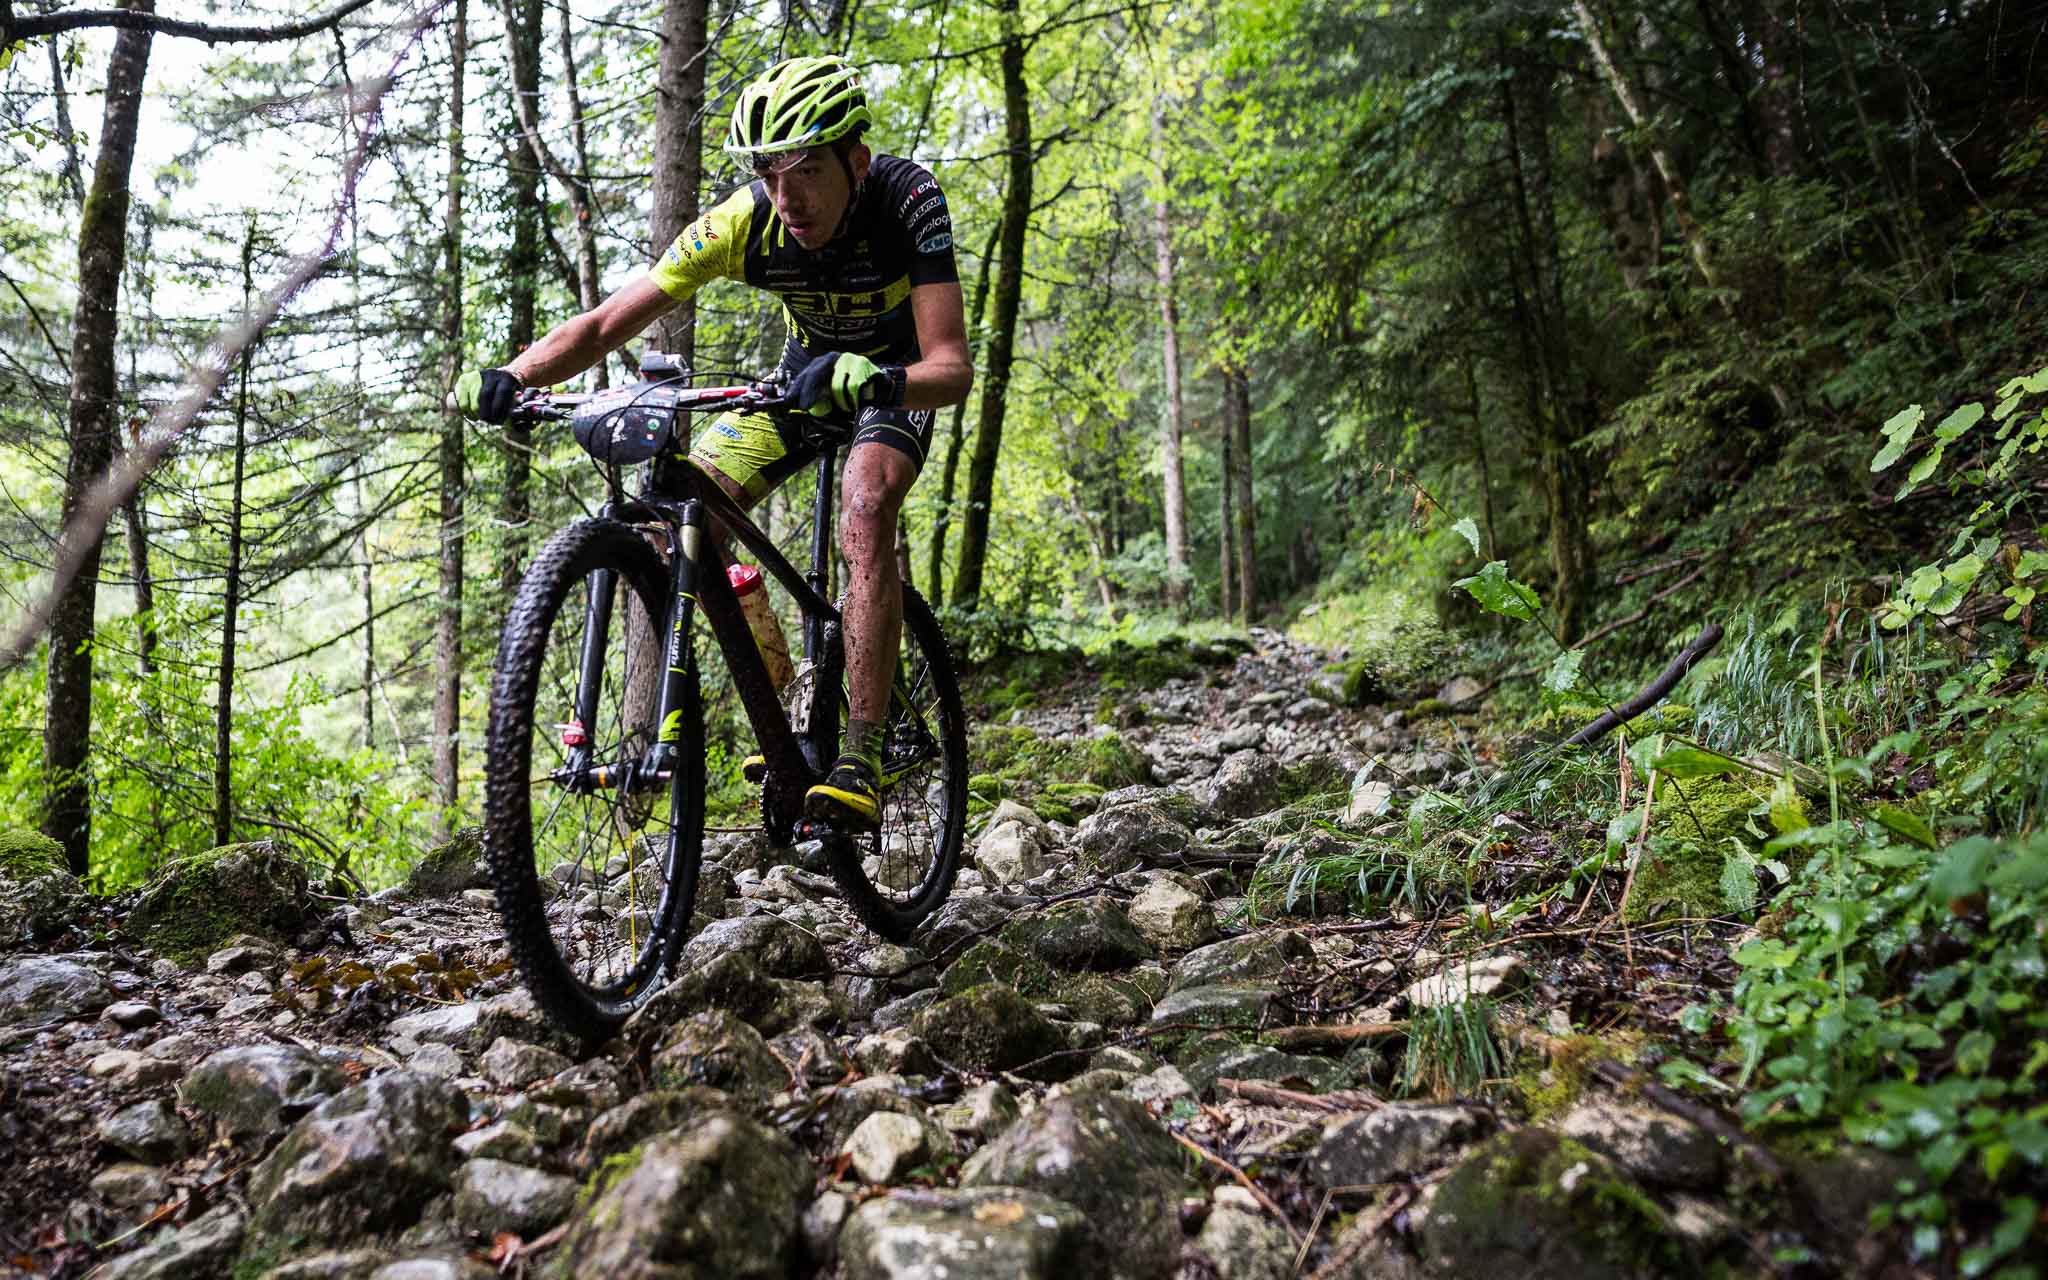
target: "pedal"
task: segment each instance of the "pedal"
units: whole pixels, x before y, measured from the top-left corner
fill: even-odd
[[[747,782],[757,784],[763,781],[767,775],[767,762],[764,755],[756,754],[746,758],[742,766],[742,775]]]

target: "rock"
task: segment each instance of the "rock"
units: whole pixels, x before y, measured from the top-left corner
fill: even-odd
[[[1310,959],[1314,953],[1299,931],[1289,929],[1245,935],[1220,941],[1187,953],[1174,968],[1169,991],[1226,982],[1255,982],[1279,977],[1291,962]]]
[[[482,1075],[491,1082],[507,1088],[520,1088],[568,1069],[571,1065],[569,1059],[549,1049],[500,1036],[482,1056],[479,1064]]]
[[[1218,1077],[1267,1081],[1313,1093],[1323,1092],[1342,1085],[1346,1070],[1344,1064],[1329,1058],[1290,1054],[1262,1045],[1229,1044],[1201,1054],[1182,1064],[1182,1071],[1199,1092],[1209,1093]]]
[[[441,1007],[399,1017],[391,1021],[387,1028],[392,1037],[406,1039],[423,1044],[442,1044],[460,1049],[476,1047],[482,1010],[478,1002],[467,1002]]]
[[[224,846],[172,861],[152,881],[129,916],[126,929],[142,943],[182,963],[197,961],[239,934],[248,933],[284,943],[296,937],[317,917],[309,897],[306,870],[284,846],[272,840]]]
[[[368,1280],[494,1280],[497,1274],[494,1269],[464,1257],[419,1257],[391,1262],[378,1268],[368,1276]]]
[[[915,1166],[932,1160],[951,1148],[942,1131],[934,1133],[919,1117],[891,1112],[877,1112],[870,1115],[857,1126],[840,1150],[850,1157],[853,1169],[866,1183],[887,1185]]]
[[[1392,804],[1394,788],[1391,782],[1379,778],[1354,783],[1344,817],[1345,825],[1363,826],[1377,820],[1387,814]]]
[[[1131,1081],[1126,1091],[1135,1100],[1146,1105],[1170,1103],[1181,1098],[1194,1098],[1196,1091],[1182,1072],[1172,1065],[1164,1065]]]
[[[1486,691],[1487,686],[1481,681],[1469,675],[1457,675],[1438,689],[1436,696],[1437,700],[1453,708],[1476,698]]]
[[[1243,1191],[1234,1186],[1220,1189],[1194,1243],[1194,1249],[1206,1259],[1220,1280],[1287,1280],[1295,1274],[1294,1261],[1296,1247],[1284,1227],[1269,1218],[1254,1202],[1248,1207],[1222,1195],[1222,1191]]]
[[[1064,970],[1124,970],[1156,957],[1153,948],[1136,929],[1120,906],[1104,895],[1062,903],[1043,913],[1019,919],[1003,931],[1002,942],[1016,949],[1027,950],[1049,964]]]
[[[140,1161],[156,1164],[169,1163],[181,1157],[191,1146],[191,1135],[187,1126],[166,1100],[155,1099],[130,1106],[107,1117],[97,1126],[96,1134],[102,1142]]]
[[[464,1133],[454,1139],[452,1146],[463,1159],[488,1159],[523,1165],[538,1164],[543,1153],[543,1148],[537,1137],[524,1125],[513,1121],[500,1121],[485,1127]]]
[[[93,1193],[115,1207],[128,1208],[143,1206],[153,1208],[164,1199],[169,1186],[168,1177],[163,1171],[148,1164],[124,1162],[108,1166],[94,1175],[89,1184]]]
[[[737,952],[751,956],[765,975],[790,978],[823,973],[830,967],[825,951],[815,936],[773,915],[757,915],[713,922],[685,945],[679,965],[684,972],[706,965],[721,954]]]
[[[905,1027],[896,1027],[863,1038],[854,1045],[853,1058],[864,1071],[904,1075],[936,1075],[943,1069],[929,1045]]]
[[[642,1045],[659,1041],[672,1025],[694,1011],[713,1009],[726,1011],[773,1035],[787,1027],[774,1025],[782,992],[751,955],[738,950],[718,955],[700,967],[686,969],[683,975],[656,994],[622,1026],[620,1034],[629,1044]]]
[[[492,1158],[477,1158],[467,1161],[455,1175],[453,1209],[455,1220],[464,1228],[488,1239],[505,1230],[529,1238],[540,1234],[567,1215],[574,1202],[577,1185],[572,1179]]]
[[[692,1015],[671,1029],[655,1053],[652,1075],[656,1088],[675,1090],[707,1085],[744,1100],[762,1101],[790,1084],[788,1073],[760,1033],[731,1013],[715,1010]]]
[[[413,1070],[444,1079],[453,1080],[463,1076],[467,1069],[461,1054],[449,1045],[434,1043],[423,1045],[406,1059],[407,1065]]]
[[[838,1241],[840,1233],[853,1208],[853,1203],[847,1195],[837,1190],[827,1190],[814,1199],[801,1214],[799,1228],[805,1255],[821,1268],[831,1268],[839,1258]]]
[[[1000,983],[986,983],[938,1002],[916,1015],[911,1024],[913,1031],[957,1065],[983,1071],[1012,1070],[1064,1047],[1063,1038],[1050,1021],[1012,988]]]
[[[1108,1265],[1100,1274],[1141,1280],[1170,1274],[1181,1243],[1177,1201],[1185,1188],[1181,1149],[1139,1102],[1116,1094],[1086,1091],[1046,1101],[970,1158],[960,1169],[960,1187],[1022,1187],[1049,1195],[1076,1207],[1089,1221],[1098,1249]]]
[[[0,962],[0,1028],[62,1023],[93,1016],[113,1002],[116,994],[96,969],[78,960],[62,956],[21,955]]]
[[[405,895],[414,898],[447,898],[489,883],[483,869],[482,827],[469,827],[458,831],[451,839],[427,851],[411,869],[404,884]]]
[[[955,1102],[938,1111],[937,1117],[948,1130],[979,1139],[986,1139],[1009,1127],[1018,1117],[1019,1107],[1014,1095],[999,1082],[986,1082],[966,1090]]]
[[[67,929],[91,901],[91,895],[65,865],[61,846],[39,833],[19,830],[0,832],[0,947],[10,947],[19,942],[38,943],[57,937]]]
[[[1011,919],[1013,912],[994,896],[986,894],[963,895],[955,893],[929,919],[919,936],[919,943],[928,954],[940,957],[950,955],[971,941],[1000,929]]]
[[[153,1088],[179,1079],[185,1073],[177,1063],[154,1058],[134,1050],[117,1049],[100,1053],[92,1059],[87,1068],[88,1074],[118,1090]]]
[[[227,1048],[209,1056],[187,1074],[178,1091],[179,1104],[208,1118],[216,1132],[237,1140],[280,1133],[298,1117],[324,1101],[345,1083],[341,1070],[316,1055],[292,1045],[260,1044]]]
[[[237,935],[228,945],[214,951],[205,958],[204,969],[208,974],[218,976],[239,976],[263,966],[273,965],[278,962],[280,953],[275,946],[248,935]]]
[[[943,1276],[951,1280],[1064,1280],[1105,1274],[1107,1259],[1080,1210],[1051,1196],[1017,1188],[992,1187],[951,1191],[898,1191],[860,1206],[839,1234],[838,1248],[846,1280],[922,1280]]]
[[[786,1137],[734,1112],[718,1112],[700,1118],[686,1128],[655,1138],[609,1163],[594,1186],[602,1188],[575,1222],[564,1246],[563,1274],[575,1276],[670,1276],[728,1280],[779,1279],[788,1273],[795,1258],[799,1212],[811,1195],[812,1175],[809,1163]]]
[[[128,1031],[156,1024],[163,1020],[162,1012],[154,1005],[145,1001],[127,1000],[109,1005],[102,1013],[102,1018]]]
[[[1238,1029],[1258,1029],[1271,1024],[1279,1005],[1280,992],[1277,987],[1254,983],[1216,983],[1169,992],[1152,1010],[1152,1023],[1190,1022],[1205,1026]]]
[[[973,864],[992,885],[1010,885],[1032,880],[1045,873],[1051,866],[1044,845],[1015,823],[986,833],[976,844],[973,853]]]
[[[1432,1273],[1448,1280],[1497,1280],[1504,1276],[1571,1276],[1594,1280],[1627,1280],[1700,1274],[1700,1260],[1671,1230],[1667,1215],[1604,1157],[1543,1129],[1527,1128],[1502,1134],[1474,1150],[1438,1189],[1422,1228],[1424,1258]]]
[[[248,1193],[257,1207],[251,1230],[265,1239],[344,1243],[374,1232],[401,1228],[416,1220],[427,1200],[447,1188],[456,1158],[449,1139],[467,1125],[468,1105],[464,1096],[447,1082],[417,1073],[398,1071],[366,1079],[336,1095],[295,1126],[251,1177]]]
[[[1489,1123],[1484,1112],[1462,1107],[1421,1104],[1393,1104],[1362,1115],[1341,1116],[1328,1122],[1306,1164],[1305,1175],[1318,1186],[1331,1187],[1379,1183],[1423,1173],[1440,1164],[1464,1143],[1483,1134]]]
[[[1511,954],[1501,954],[1457,965],[1413,984],[1404,992],[1404,997],[1413,1009],[1438,1007],[1457,1004],[1479,997],[1493,997],[1506,993],[1523,979],[1524,962],[1521,957]]]
[[[1666,1112],[1599,1099],[1575,1107],[1556,1127],[1557,1133],[1611,1159],[1632,1177],[1654,1186],[1703,1190],[1718,1185],[1722,1169],[1722,1153],[1718,1140],[1700,1128]]]
[[[1216,934],[1216,920],[1214,910],[1203,896],[1166,873],[1157,873],[1130,903],[1128,914],[1132,925],[1145,940],[1160,951],[1178,953],[1202,945]]]
[[[179,1230],[130,1253],[117,1257],[95,1276],[102,1280],[207,1280],[228,1274],[238,1251],[247,1221],[239,1208],[229,1203],[206,1213]]]
[[[1257,751],[1241,750],[1227,756],[1209,783],[1204,798],[1210,809],[1220,816],[1231,818],[1247,818],[1262,814],[1280,806],[1285,773],[1278,761]]]
[[[1187,850],[1192,839],[1189,827],[1171,815],[1163,805],[1148,801],[1110,806],[1106,795],[1103,808],[1080,824],[1075,841],[1088,864],[1114,874],[1145,864],[1172,860]]]
[[[586,1130],[579,1164],[594,1168],[656,1134],[681,1127],[703,1113],[730,1108],[730,1098],[716,1088],[700,1087],[677,1090],[654,1089],[636,1096],[598,1116]]]

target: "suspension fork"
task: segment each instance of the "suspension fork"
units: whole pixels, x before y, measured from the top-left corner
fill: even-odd
[[[671,603],[668,620],[670,630],[664,642],[664,665],[658,702],[656,739],[646,755],[642,776],[650,780],[672,777],[683,722],[685,699],[689,696],[690,640],[705,552],[716,548],[707,531],[701,503],[692,498],[683,503],[677,522],[677,535],[672,562]]]

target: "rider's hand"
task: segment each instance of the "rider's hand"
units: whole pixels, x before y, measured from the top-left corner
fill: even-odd
[[[464,414],[490,424],[502,424],[508,417],[525,385],[516,375],[503,368],[468,371],[456,381],[452,395],[456,408]]]
[[[870,406],[892,407],[902,404],[904,381],[903,367],[878,365],[865,357],[851,353],[827,353],[814,358],[795,376],[790,392],[798,407],[818,416]]]

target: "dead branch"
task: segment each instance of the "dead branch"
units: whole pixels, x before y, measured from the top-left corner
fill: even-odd
[[[1275,1028],[1265,1033],[1267,1039],[1277,1047],[1287,1049],[1343,1047],[1359,1041],[1388,1037],[1405,1033],[1408,1025],[1406,1021],[1374,1023],[1294,1026]]]
[[[1662,699],[1687,673],[1696,661],[1716,646],[1724,633],[1720,624],[1710,624],[1668,664],[1665,669],[1633,697],[1619,707],[1611,709],[1572,735],[1563,745],[1567,747],[1588,745],[1598,740],[1619,725],[1640,714]]]
[[[14,16],[11,0],[0,0],[0,47],[87,27],[147,30],[158,35],[197,39],[210,45],[223,42],[271,42],[301,38],[328,29],[369,4],[371,0],[349,0],[328,12],[297,23],[270,26],[224,26],[162,17],[146,10],[105,9],[72,10],[22,17]]]
[[[1370,1092],[1361,1090],[1334,1090],[1327,1093],[1311,1094],[1285,1089],[1264,1081],[1220,1078],[1216,1082],[1217,1088],[1252,1102],[1326,1112],[1375,1110],[1385,1106],[1384,1101]]]

